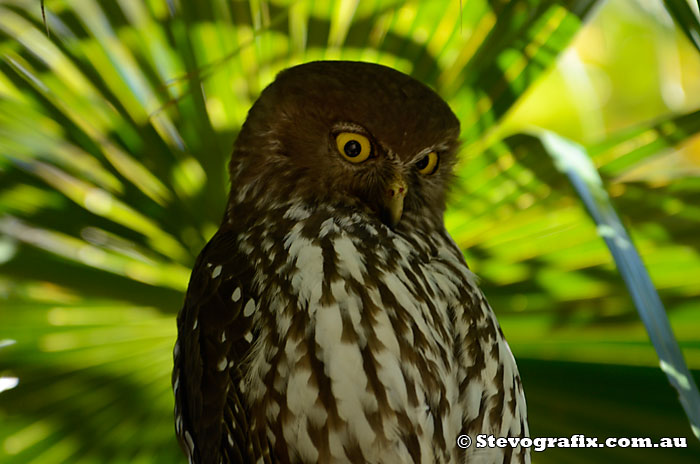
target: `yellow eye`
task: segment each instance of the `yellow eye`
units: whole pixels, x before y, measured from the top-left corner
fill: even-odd
[[[439,158],[436,152],[430,152],[418,161],[416,165],[420,174],[427,175],[433,174],[437,170]]]
[[[369,158],[371,154],[371,145],[367,137],[356,133],[346,132],[341,132],[336,137],[336,144],[338,151],[342,154],[344,158],[352,163],[359,163],[363,162]]]

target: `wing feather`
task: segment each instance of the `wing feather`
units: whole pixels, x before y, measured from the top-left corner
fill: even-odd
[[[252,437],[249,429],[250,413],[240,390],[240,383],[242,375],[241,364],[254,340],[248,335],[252,329],[252,318],[244,315],[243,306],[251,297],[251,268],[236,248],[237,233],[229,226],[224,224],[201,252],[195,263],[184,304],[177,318],[178,338],[174,352],[173,386],[175,395],[176,432],[181,446],[192,463],[256,462],[257,458],[265,454],[266,443],[259,436]]]

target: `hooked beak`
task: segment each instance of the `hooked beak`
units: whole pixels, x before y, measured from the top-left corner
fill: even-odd
[[[407,186],[403,179],[399,177],[398,179],[391,182],[386,189],[384,201],[388,217],[389,226],[393,229],[400,221],[403,211],[404,198],[405,198],[407,191]]]

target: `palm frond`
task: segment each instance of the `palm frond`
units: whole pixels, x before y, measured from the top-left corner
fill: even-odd
[[[613,207],[600,177],[587,152],[583,147],[548,131],[538,131],[533,135],[515,137],[504,140],[515,150],[524,149],[535,155],[547,155],[551,158],[556,169],[567,176],[596,224],[598,233],[604,240],[611,253],[622,276],[659,357],[661,369],[665,372],[672,386],[677,390],[680,401],[690,421],[693,432],[700,440],[700,394],[694,380],[687,367],[668,320],[664,306],[634,245]]]
[[[687,0],[664,0],[664,4],[685,35],[698,51],[700,51],[700,15],[698,12],[694,12]],[[698,6],[700,9],[700,2],[698,2]]]
[[[233,142],[252,102],[280,69],[319,58],[376,61],[412,75],[443,94],[462,121],[464,149],[446,223],[479,275],[518,358],[531,406],[534,433],[570,432],[578,421],[592,434],[687,434],[682,411],[673,409],[670,389],[655,376],[657,360],[607,252],[573,190],[549,162],[503,142],[508,115],[549,71],[601,2],[593,0],[437,1],[203,1],[0,0],[0,340],[17,340],[0,350],[0,379],[19,379],[17,386],[0,392],[0,461],[9,463],[96,462],[176,462],[181,456],[174,438],[169,374],[175,333],[174,316],[181,305],[191,263],[220,220],[228,191],[226,165]],[[673,115],[620,132],[586,148],[624,217],[635,225],[629,228],[667,310],[691,370],[700,368],[698,303],[700,258],[697,254],[700,190],[690,148],[698,141],[699,114]],[[697,45],[697,23],[680,0],[665,2],[686,36]],[[601,460],[615,455],[616,462],[655,462],[650,454],[601,450]],[[589,462],[590,453],[538,455],[539,462]],[[583,389],[585,376],[603,376],[620,389],[607,396],[594,384]],[[654,397],[645,404],[633,391],[633,380],[654,386]],[[697,446],[663,455],[677,462],[694,462]],[[572,381],[558,389],[550,379],[558,373]],[[679,159],[667,176],[657,169]],[[655,427],[639,428],[651,416]]]

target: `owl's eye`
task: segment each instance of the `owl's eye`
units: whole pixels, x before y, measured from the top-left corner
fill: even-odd
[[[437,170],[439,158],[437,152],[430,152],[416,163],[416,166],[420,174],[427,175],[433,174]]]
[[[360,134],[348,132],[341,132],[336,137],[336,144],[337,148],[344,158],[352,163],[360,163],[368,159],[371,154],[371,145],[367,137]]]

